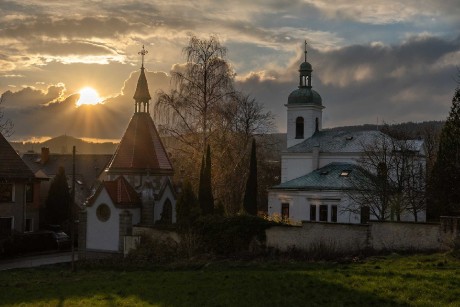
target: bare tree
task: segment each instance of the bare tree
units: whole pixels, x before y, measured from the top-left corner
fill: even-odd
[[[211,146],[213,168],[212,175],[213,186],[216,203],[222,205],[230,214],[240,210],[248,160],[248,152],[251,139],[254,134],[268,133],[273,127],[273,115],[269,112],[264,112],[263,107],[253,99],[236,91],[234,87],[234,79],[235,73],[226,59],[226,48],[222,46],[216,36],[212,36],[208,39],[202,39],[192,36],[187,47],[183,49],[187,63],[183,67],[172,72],[173,89],[169,93],[160,92],[155,113],[155,117],[160,126],[161,132],[174,138],[174,145],[170,147],[176,168],[182,169],[185,176],[196,185],[200,160],[207,145]]]
[[[358,173],[351,178],[352,189],[348,193],[352,201],[345,211],[350,211],[357,214],[361,213],[361,208],[365,207],[369,208],[370,214],[378,220],[401,220],[402,215],[408,213],[412,214],[416,222],[420,212],[425,211],[425,172],[424,157],[421,153],[422,141],[394,138],[382,133],[381,135],[363,146],[363,154],[358,161]]]
[[[8,137],[12,135],[14,131],[13,130],[14,125],[10,119],[6,118],[4,113],[2,104],[4,101],[4,95],[2,94],[0,98],[0,133],[6,137]]]

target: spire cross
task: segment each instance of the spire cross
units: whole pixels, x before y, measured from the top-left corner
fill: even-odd
[[[305,50],[304,53],[305,51],[305,62],[307,62],[307,42],[305,39],[305,48],[304,46]]]
[[[140,52],[137,53],[142,56],[142,69],[144,66],[144,56],[148,53],[147,49],[146,51],[143,44],[142,49]]]

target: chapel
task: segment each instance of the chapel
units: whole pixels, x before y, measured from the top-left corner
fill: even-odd
[[[123,237],[131,235],[132,225],[151,226],[158,224],[171,224],[176,222],[176,193],[171,178],[174,172],[171,161],[159,135],[150,113],[150,95],[144,67],[144,57],[147,52],[144,47],[140,53],[142,57],[142,64],[134,96],[134,113],[123,136],[116,150],[101,177],[102,183],[86,203],[86,242],[83,242],[87,251],[102,251],[119,253],[123,251]]]

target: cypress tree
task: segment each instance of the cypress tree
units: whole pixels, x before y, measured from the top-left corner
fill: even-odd
[[[211,158],[210,145],[207,146],[206,158],[203,157],[201,169],[200,173],[199,192],[199,200],[201,211],[203,215],[213,214],[214,206],[214,200],[212,192],[211,171]]]
[[[253,140],[251,150],[250,162],[249,169],[249,175],[247,181],[246,186],[243,203],[244,210],[249,214],[253,215],[257,215],[257,169],[256,146],[255,138]]]
[[[61,166],[58,170],[58,172],[51,183],[46,201],[46,221],[50,224],[56,224],[61,225],[69,219],[70,205],[71,201],[70,190],[67,182],[67,178],[65,173],[65,169]]]
[[[457,86],[452,102],[450,113],[441,133],[437,159],[434,165],[428,188],[428,218],[437,220],[442,215],[454,215],[460,213],[460,120],[460,86]]]
[[[194,221],[198,218],[200,214],[200,210],[197,197],[193,191],[192,186],[190,182],[186,181],[183,186],[181,192],[179,196],[176,204],[177,222],[182,229],[186,229],[190,228]]]

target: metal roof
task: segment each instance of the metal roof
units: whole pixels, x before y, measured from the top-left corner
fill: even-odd
[[[356,176],[359,175],[360,169],[358,165],[350,163],[333,162],[308,174],[272,187],[272,189],[295,190],[333,190],[348,189],[352,188],[351,180]]]

